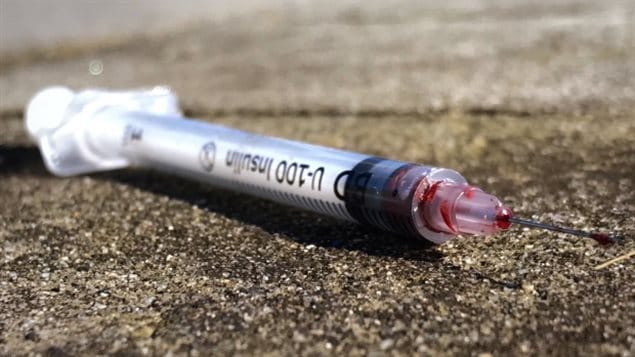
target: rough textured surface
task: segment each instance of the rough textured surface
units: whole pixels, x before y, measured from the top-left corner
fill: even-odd
[[[385,9],[380,3],[317,8],[318,4],[278,6],[168,35],[90,46],[70,46],[3,56],[0,68],[0,354],[201,354],[412,354],[484,354],[633,355],[635,351],[635,273],[633,257],[596,271],[595,265],[634,250],[635,212],[635,55],[632,2],[544,2],[495,7],[474,2],[452,2],[448,6],[405,3]],[[166,83],[176,88],[189,115],[253,131],[399,159],[453,167],[472,181],[504,199],[522,215],[587,229],[598,227],[618,230],[627,236],[626,244],[604,248],[592,241],[538,231],[516,230],[490,238],[461,238],[441,246],[428,245],[161,174],[133,170],[63,179],[50,176],[23,130],[21,109],[36,90],[45,85],[128,87]],[[98,77],[87,70],[92,60],[104,65]]]

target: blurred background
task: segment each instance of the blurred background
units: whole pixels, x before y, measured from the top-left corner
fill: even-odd
[[[66,43],[88,43],[94,41],[110,40],[134,35],[159,33],[178,29],[200,21],[215,21],[263,6],[257,2],[247,1],[191,0],[183,2],[164,0],[141,0],[137,1],[117,0],[110,1],[90,0],[81,1],[71,0],[50,1],[44,0],[1,0],[0,53],[5,54],[28,49],[52,47]]]
[[[634,68],[633,63],[635,4],[628,0],[503,1],[499,2],[458,0],[444,2],[398,1],[340,1],[329,3],[310,1],[142,1],[1,0],[0,42],[2,107],[21,107],[32,93],[45,84],[58,83],[79,88],[89,86],[123,87],[168,84],[176,88],[186,102],[212,109],[251,108],[337,109],[347,111],[390,109],[421,111],[455,108],[553,111],[556,107],[578,110],[595,105],[616,109],[633,103]]]

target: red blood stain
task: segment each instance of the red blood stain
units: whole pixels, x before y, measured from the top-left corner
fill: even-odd
[[[433,183],[425,192],[422,197],[422,201],[425,202],[431,202],[434,197],[441,183],[441,180],[437,182]]]
[[[419,208],[422,213],[422,217],[424,221],[427,228],[432,231],[438,233],[443,233],[443,232],[432,227],[427,220],[426,215],[423,214],[425,211],[425,206],[434,199],[434,195],[435,196],[440,184],[443,182],[437,181],[432,184],[427,188],[425,192],[420,195]]]
[[[445,223],[449,229],[453,232],[455,231],[455,228],[454,228],[451,220],[449,203],[446,199],[441,203],[440,208],[440,212]]]
[[[512,217],[513,213],[510,209],[506,207],[502,207],[498,212],[496,216],[496,224],[498,228],[503,229],[507,229],[510,227],[511,223],[510,218]]]
[[[590,234],[590,237],[598,242],[603,245],[605,245],[613,243],[613,242],[610,237],[609,234],[605,233],[596,232]]]
[[[442,181],[437,181],[432,184],[425,192],[421,197],[421,201],[419,202],[419,206],[423,213],[423,208],[426,204],[431,202],[434,198]],[[452,232],[456,231],[455,230],[452,224],[450,212],[449,202],[445,199],[440,205],[440,212],[445,223]],[[430,226],[426,219],[426,227],[431,230],[438,233],[442,233],[442,231],[437,230]]]
[[[474,197],[474,193],[477,189],[477,188],[472,186],[468,186],[463,192],[465,197],[468,199],[472,199]]]

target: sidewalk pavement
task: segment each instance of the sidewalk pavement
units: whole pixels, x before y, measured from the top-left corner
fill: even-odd
[[[493,3],[467,2],[346,2],[337,4],[282,2],[224,9],[224,16],[205,16],[208,6],[182,21],[151,31],[136,30],[119,17],[111,34],[70,41],[65,33],[49,35],[60,40],[51,47],[40,43],[2,51],[0,76],[0,355],[39,353],[54,355],[111,354],[334,354],[631,355],[635,350],[635,273],[633,257],[596,270],[597,265],[635,250],[632,238],[620,246],[602,247],[591,240],[519,228],[488,238],[465,237],[437,247],[157,173],[130,170],[64,179],[49,175],[23,129],[23,109],[30,97],[44,86],[127,88],[167,84],[176,90],[188,115],[246,130],[403,160],[455,168],[472,182],[500,196],[522,216],[584,228],[616,229],[631,238],[635,229],[635,11],[631,1],[551,1]]]

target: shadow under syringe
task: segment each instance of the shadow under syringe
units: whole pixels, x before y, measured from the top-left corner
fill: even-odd
[[[208,185],[173,176],[146,170],[123,170],[96,174],[91,177],[102,180],[111,180],[162,196],[167,196],[244,223],[258,227],[271,234],[278,233],[289,239],[302,244],[364,252],[369,255],[399,258],[415,261],[437,262],[441,260],[442,254],[430,242],[400,236],[369,227],[362,226],[294,208],[263,199],[212,187]]]
[[[116,171],[104,172],[91,175],[94,179],[115,182],[197,206],[202,209],[257,227],[271,234],[280,234],[285,238],[302,244],[361,252],[373,256],[396,258],[422,262],[437,263],[442,262],[443,254],[437,250],[435,245],[427,241],[395,235],[370,227],[365,227],[297,209],[266,200],[217,188],[193,181],[148,170],[127,169]],[[38,148],[34,146],[18,145],[0,145],[0,179],[4,176],[31,176],[53,178],[44,165]],[[495,279],[477,271],[465,272],[478,280],[486,279],[495,284],[508,288],[518,288],[519,283]]]
[[[39,149],[35,146],[19,145],[12,145],[0,144],[0,177],[11,175],[28,175],[41,177],[44,176],[51,176],[44,165]]]
[[[193,181],[148,170],[129,169],[94,174],[90,177],[100,180],[109,180],[181,201],[244,223],[256,226],[271,234],[278,233],[289,239],[303,244],[358,251],[371,255],[399,258],[415,261],[437,262],[441,259],[442,255],[433,244],[426,241],[403,237],[370,227],[365,227],[293,208],[281,204],[258,198],[213,187]],[[47,171],[38,148],[34,146],[20,145],[0,145],[0,177],[14,175],[52,178],[52,174]]]

